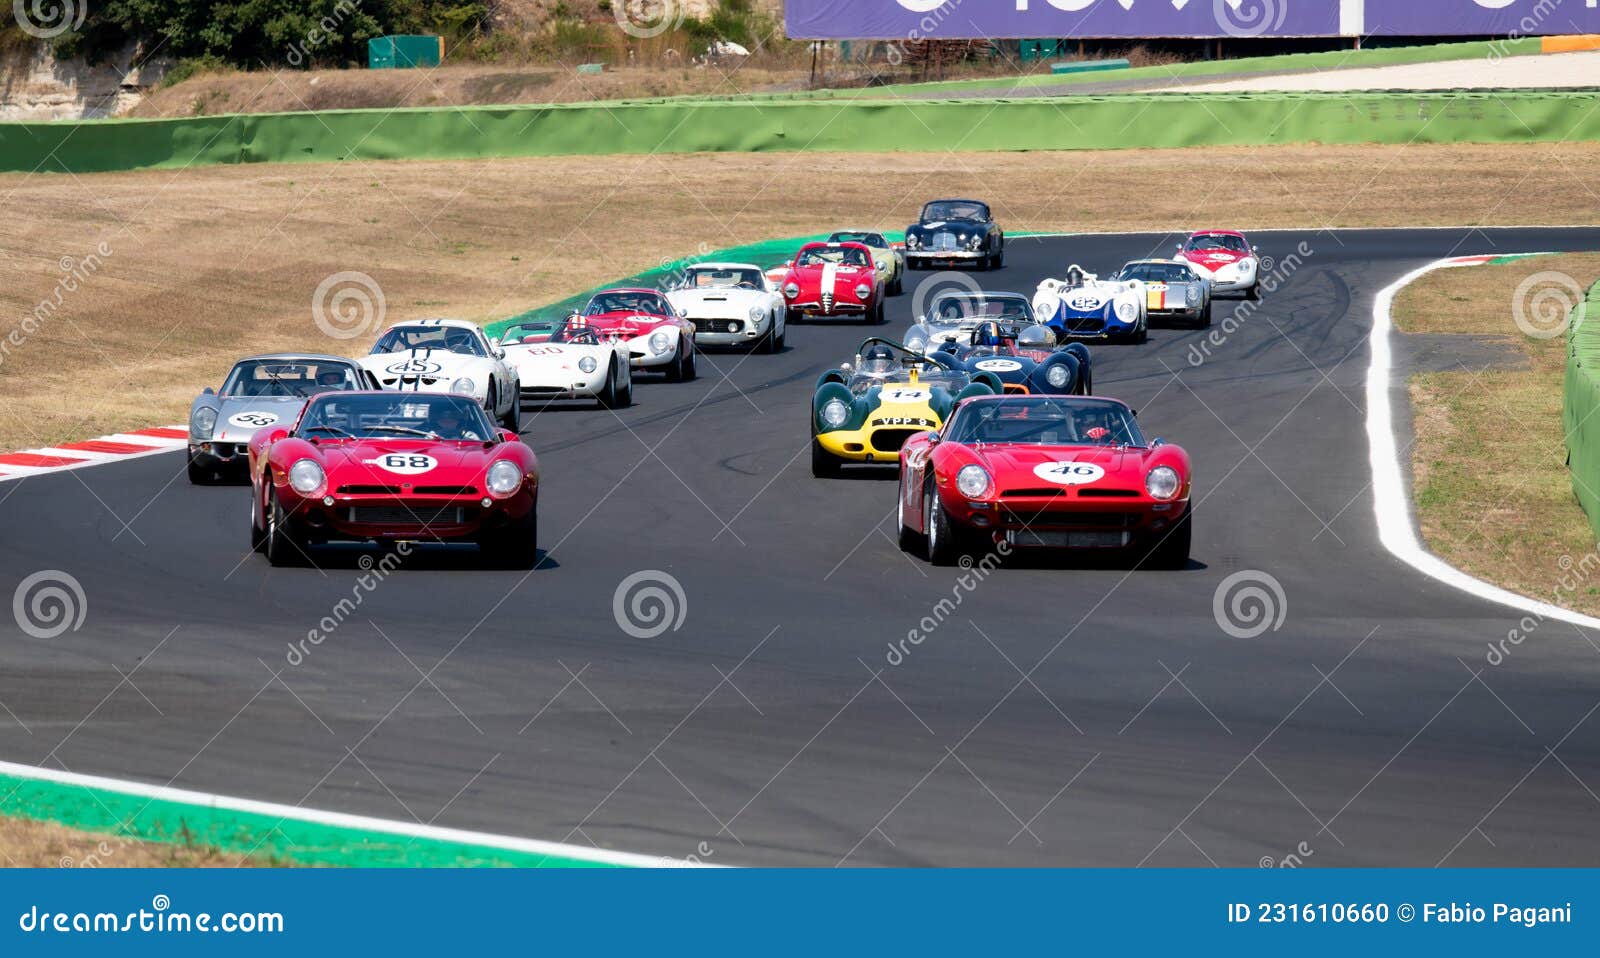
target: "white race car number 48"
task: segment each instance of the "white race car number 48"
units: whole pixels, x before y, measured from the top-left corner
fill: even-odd
[[[279,421],[278,416],[272,413],[264,412],[241,412],[231,417],[228,421],[231,425],[247,428],[261,428],[275,424]]]
[[[368,460],[364,460],[363,464],[374,466],[389,472],[402,475],[415,475],[427,472],[436,467],[437,460],[426,454],[392,453]]]
[[[1099,480],[1105,475],[1105,470],[1097,464],[1077,462],[1040,463],[1034,470],[1035,475],[1046,481],[1068,486],[1089,484]]]

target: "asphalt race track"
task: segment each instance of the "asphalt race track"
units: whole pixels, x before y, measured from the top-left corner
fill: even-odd
[[[475,567],[472,549],[414,553],[317,646],[289,655],[364,575],[356,552],[326,556],[326,568],[276,570],[248,550],[244,488],[191,488],[178,453],[0,485],[4,589],[41,569],[63,569],[83,583],[89,608],[80,631],[34,640],[1,616],[0,755],[14,761],[277,802],[727,864],[1245,866],[1296,856],[1307,865],[1590,865],[1600,856],[1600,731],[1596,636],[1550,621],[1492,667],[1485,656],[1520,616],[1422,577],[1381,549],[1374,522],[1363,405],[1373,298],[1408,270],[1445,255],[1600,248],[1600,229],[1262,233],[1257,244],[1280,260],[1304,239],[1315,254],[1198,367],[1190,350],[1206,333],[1158,328],[1146,346],[1094,346],[1096,391],[1133,403],[1147,432],[1185,445],[1197,462],[1194,562],[1181,573],[1010,560],[968,593],[956,585],[961,569],[935,569],[896,550],[892,468],[818,481],[808,474],[806,420],[814,376],[853,354],[862,327],[794,326],[781,356],[703,355],[697,382],[675,385],[641,376],[634,407],[617,414],[582,406],[530,415],[524,431],[543,461],[541,532],[547,567],[526,574]],[[987,288],[1026,291],[1075,262],[1104,274],[1131,258],[1171,252],[1176,236],[1081,237],[1011,241],[1005,271],[982,278]],[[684,588],[682,627],[646,640],[624,634],[612,612],[618,583],[644,569],[669,572]],[[1212,600],[1224,578],[1254,569],[1283,587],[1282,628],[1239,639],[1219,627]],[[956,589],[963,602],[903,655],[889,651]],[[884,330],[902,332],[920,274],[911,274]],[[1449,354],[1400,346],[1397,355],[1447,364]]]

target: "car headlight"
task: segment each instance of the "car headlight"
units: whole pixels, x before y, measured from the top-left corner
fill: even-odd
[[[326,480],[325,472],[318,462],[310,459],[301,459],[292,464],[289,471],[289,484],[298,493],[304,496],[313,497],[320,494],[323,490]]]
[[[664,332],[658,331],[650,335],[648,343],[650,349],[653,353],[660,354],[664,353],[668,350],[669,344],[669,336]]]
[[[464,376],[453,381],[451,385],[451,392],[466,395],[473,395],[475,392],[475,382],[470,378]]]
[[[581,371],[586,374],[595,372],[597,368],[597,361],[592,357],[585,356],[579,360],[578,366]]]
[[[882,261],[876,261],[875,265],[877,272],[886,272],[889,268],[889,263]]]
[[[831,429],[837,429],[843,426],[848,419],[849,413],[849,408],[842,400],[834,399],[825,404],[821,412],[821,418],[824,424]]]
[[[919,328],[909,333],[904,340],[903,343],[906,348],[915,352],[924,352],[928,346],[929,340],[928,335]]]
[[[1128,301],[1122,301],[1117,304],[1115,310],[1118,317],[1123,323],[1132,323],[1137,319],[1138,311],[1136,304]]]
[[[201,407],[194,412],[191,422],[192,431],[196,436],[209,437],[213,432],[217,418],[217,410],[210,407]]]
[[[489,492],[496,497],[504,498],[516,492],[523,482],[523,471],[516,463],[509,460],[501,459],[492,464],[487,471],[485,484]]]
[[[963,232],[959,234],[958,238],[959,242],[964,244],[969,241],[969,235]]]
[[[1152,497],[1158,500],[1168,501],[1176,497],[1180,491],[1181,483],[1178,473],[1173,468],[1166,466],[1158,466],[1150,471],[1147,476],[1146,483],[1147,490]]]
[[[748,314],[749,320],[753,323],[759,323],[766,315],[764,307],[756,306],[749,309]]]
[[[1063,364],[1057,364],[1049,367],[1046,372],[1046,380],[1053,388],[1062,388],[1067,385],[1070,377],[1067,367]]]
[[[866,284],[860,284],[855,289],[855,294],[858,300],[864,301],[870,297],[873,288]]]
[[[908,249],[917,249],[921,244],[920,236],[908,232],[905,242]]]
[[[800,289],[798,285],[792,282],[785,285],[784,290],[785,296],[789,299],[794,299],[799,295]]]
[[[974,234],[971,238],[970,244],[972,249],[976,250],[980,248],[985,238],[980,234]]]
[[[975,499],[984,495],[990,488],[991,480],[988,472],[982,467],[975,464],[964,466],[958,473],[956,481],[957,489],[965,496],[970,499]]]
[[[1192,307],[1200,305],[1202,298],[1202,292],[1198,286],[1192,285],[1188,287],[1186,297],[1188,305]]]

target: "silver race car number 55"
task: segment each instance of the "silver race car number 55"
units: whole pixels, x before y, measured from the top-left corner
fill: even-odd
[[[1101,466],[1091,463],[1071,462],[1042,463],[1034,468],[1034,474],[1043,480],[1063,485],[1076,485],[1093,483],[1105,476],[1105,471]]]
[[[365,460],[364,464],[371,465],[392,473],[404,475],[414,475],[431,471],[437,464],[437,460],[430,456],[423,454],[390,453],[370,460]]]

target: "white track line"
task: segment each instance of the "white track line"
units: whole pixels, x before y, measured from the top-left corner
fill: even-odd
[[[67,772],[0,761],[0,775],[135,795],[149,799],[313,823],[331,827],[383,833],[451,843],[466,844],[552,857],[631,867],[678,867],[698,864],[694,862],[529,839],[304,808],[151,785],[105,777]]]
[[[1371,359],[1367,384],[1367,425],[1373,481],[1375,515],[1382,544],[1399,559],[1433,579],[1477,597],[1513,609],[1600,630],[1599,619],[1522,596],[1472,577],[1425,550],[1417,534],[1395,428],[1391,392],[1400,385],[1391,382],[1393,367],[1391,340],[1393,302],[1399,292],[1425,275],[1443,269],[1477,265],[1472,257],[1459,257],[1433,262],[1408,274],[1380,292],[1375,300],[1370,345]]]

